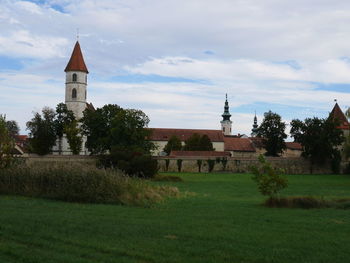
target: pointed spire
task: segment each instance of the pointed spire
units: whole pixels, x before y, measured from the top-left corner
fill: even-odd
[[[231,114],[230,114],[229,110],[229,106],[227,98],[227,94],[226,93],[226,97],[224,109],[224,113],[222,114],[223,120],[224,121],[230,121]]]
[[[254,137],[257,135],[258,127],[257,121],[256,110],[255,112],[254,121],[252,131],[251,136]]]
[[[337,102],[336,102],[334,107],[329,115],[329,117],[337,120],[341,123],[341,126],[349,126],[349,123],[346,117],[343,112],[339,106]]]
[[[70,59],[64,71],[66,72],[69,71],[80,71],[84,72],[89,73],[84,61],[84,59],[81,51],[79,42],[77,41],[75,45]]]

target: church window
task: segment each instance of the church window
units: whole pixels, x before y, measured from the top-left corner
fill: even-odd
[[[77,75],[75,72],[72,76],[73,83],[74,82],[78,81],[77,80]]]
[[[72,97],[73,99],[77,98],[77,91],[74,87],[72,91]]]

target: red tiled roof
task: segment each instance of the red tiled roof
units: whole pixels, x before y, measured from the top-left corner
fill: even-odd
[[[219,151],[171,151],[169,157],[230,157],[230,153],[229,152]]]
[[[349,129],[350,127],[350,125],[346,117],[343,112],[340,108],[338,104],[339,103],[336,103],[329,116],[334,119],[339,121],[340,122],[340,126],[337,128],[344,129]]]
[[[15,140],[18,141],[26,141],[28,138],[28,136],[26,135],[15,135]]]
[[[294,142],[286,142],[286,145],[287,149],[296,150],[300,150],[301,152],[302,148],[302,145],[300,143]]]
[[[248,138],[239,138],[230,136],[226,136],[224,137],[225,147],[225,151],[230,151],[249,152],[254,152],[256,151],[252,141]]]
[[[176,136],[182,141],[186,140],[195,133],[199,134],[200,135],[207,135],[212,142],[224,142],[224,138],[223,133],[221,130],[213,130],[191,129],[183,129],[161,128],[151,128],[149,129],[153,132],[152,133],[149,139],[155,141],[168,141],[171,137],[175,135]]]
[[[70,59],[64,71],[66,72],[69,71],[80,71],[88,73],[88,70],[85,64],[82,53],[80,47],[78,40],[75,45]]]
[[[95,109],[92,103],[86,103],[86,108],[89,110],[95,111]]]

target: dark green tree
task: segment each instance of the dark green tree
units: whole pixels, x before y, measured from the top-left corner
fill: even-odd
[[[201,151],[214,151],[213,145],[210,139],[207,135],[202,135],[201,139],[200,137],[200,143],[199,141]]]
[[[6,118],[1,115],[0,116],[0,169],[2,168],[6,168],[8,167],[13,163],[14,159],[12,155],[12,151],[15,146],[14,140],[13,139],[7,127],[7,123],[5,119]]]
[[[56,138],[55,121],[54,123],[55,117],[55,113],[53,109],[46,107],[44,107],[42,111],[42,116],[39,112],[34,113],[34,117],[29,121],[27,123],[27,130],[29,130],[29,144],[31,151],[40,155],[44,155],[50,153],[52,148],[55,144]]]
[[[294,138],[295,142],[301,143],[303,149],[302,156],[310,160],[311,164],[311,172],[314,164],[323,164],[328,161],[333,161],[336,166],[336,162],[340,162],[340,151],[338,147],[343,143],[344,139],[343,133],[339,128],[338,130],[339,123],[331,118],[323,119],[315,117],[313,118],[308,118],[303,121],[296,119],[291,121],[291,136]]]
[[[286,126],[284,122],[281,121],[281,116],[276,113],[269,111],[264,114],[264,119],[258,129],[257,134],[258,137],[262,137],[263,139],[264,148],[266,149],[266,156],[279,156],[283,151],[286,147],[285,141],[284,141],[287,137],[285,130]]]
[[[154,149],[154,144],[147,140],[151,134],[151,130],[147,128],[150,119],[141,110],[127,109],[125,110],[117,105],[109,104],[95,110],[88,109],[84,111],[84,117],[81,119],[83,132],[87,137],[87,147],[92,154],[104,153],[113,149],[115,151],[130,151],[148,154]]]
[[[166,152],[168,156],[172,150],[177,151],[178,151],[182,149],[182,146],[181,141],[177,136],[173,135],[174,136],[171,136],[164,148],[164,152]]]
[[[84,112],[84,117],[81,119],[82,125],[83,134],[87,136],[87,140],[86,145],[90,152],[93,154],[103,153],[111,150],[112,142],[111,135],[112,123],[117,113],[124,110],[116,104],[109,104],[95,110],[87,108]]]
[[[74,113],[67,108],[66,104],[62,103],[59,103],[56,107],[56,117],[54,121],[55,128],[56,134],[58,138],[58,146],[59,154],[63,153],[62,152],[62,139],[64,132],[64,128],[75,120]]]
[[[207,135],[200,136],[199,134],[195,133],[185,141],[185,144],[183,148],[186,151],[210,151],[214,150],[213,147],[212,143]]]
[[[12,137],[14,137],[19,134],[20,128],[19,130],[19,126],[17,122],[13,120],[8,120],[10,121],[6,121],[6,126],[9,133]]]
[[[76,120],[73,120],[73,121],[65,125],[64,130],[65,135],[66,133],[68,143],[73,154],[76,155],[80,153],[82,146],[82,142],[83,140],[81,135],[81,131]]]

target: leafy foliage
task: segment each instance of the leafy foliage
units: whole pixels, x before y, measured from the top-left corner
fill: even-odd
[[[213,151],[214,149],[212,143],[210,139],[207,135],[204,135],[200,136],[199,134],[195,133],[185,141],[185,144],[183,148],[186,151]]]
[[[198,159],[200,160],[197,160],[198,171],[200,174],[202,165],[202,160]]]
[[[322,119],[316,117],[312,118],[307,118],[304,122],[297,119],[291,121],[291,135],[295,141],[301,143],[303,147],[303,151],[302,156],[306,158],[310,159],[312,165],[315,164],[324,164],[326,161],[333,160],[333,167],[336,168],[340,161],[340,151],[337,146],[341,145],[344,140],[343,134],[341,130],[337,128],[338,122],[330,118],[326,119]]]
[[[264,119],[259,127],[257,132],[257,136],[264,138],[263,139],[264,146],[267,152],[266,153],[267,156],[278,156],[282,153],[285,148],[286,150],[286,145],[284,141],[287,137],[285,133],[285,129],[286,127],[285,123],[281,121],[281,116],[276,113],[269,111],[264,114]]]
[[[252,179],[257,183],[259,191],[262,195],[266,195],[272,198],[276,198],[281,190],[288,186],[288,182],[286,177],[281,175],[282,171],[281,169],[277,169],[272,167],[270,163],[267,161],[263,155],[259,155],[259,166],[255,166],[251,167],[251,172],[252,170],[253,175]]]
[[[56,133],[54,120],[55,118],[55,113],[53,109],[46,107],[44,107],[42,111],[42,115],[38,112],[34,114],[34,116],[31,120],[27,122],[27,130],[29,130],[29,143],[31,151],[40,155],[44,155],[50,153],[52,148],[55,144],[56,138]]]
[[[158,162],[149,155],[145,155],[138,153],[127,151],[121,151],[116,148],[111,150],[111,154],[101,155],[99,157],[99,161],[98,166],[102,166],[104,168],[113,168],[121,170],[129,176],[143,178],[153,178],[157,174],[158,170]]]
[[[130,109],[123,109],[117,105],[109,104],[95,110],[87,109],[84,112],[84,117],[81,119],[83,132],[87,137],[87,147],[92,154],[100,154],[109,151],[113,148],[117,148],[120,150],[127,150],[133,152],[148,153],[154,148],[154,144],[147,140],[151,132],[147,127],[149,122],[149,118],[142,111]]]
[[[177,159],[177,164],[178,172],[181,172],[182,166],[182,164],[183,160],[181,159]]]
[[[208,171],[211,172],[213,171],[215,164],[215,160],[209,159],[207,160],[208,166]]]
[[[8,129],[7,128],[7,123],[4,117],[0,115],[0,169],[9,167],[14,161],[14,159],[12,155],[12,151],[14,147],[15,146],[14,141]]]
[[[79,127],[78,126],[78,122],[75,120],[73,120],[73,121],[65,125],[64,130],[65,135],[66,133],[68,143],[73,154],[75,155],[79,154],[82,148],[82,142],[83,140],[81,135],[81,131]]]
[[[19,134],[20,129],[18,124],[17,122],[13,120],[8,120],[10,121],[6,121],[6,126],[9,133],[11,137],[14,137]]]
[[[223,157],[222,159],[221,157],[221,162],[223,167],[223,171],[227,170],[226,169],[228,160],[227,157]]]
[[[169,155],[171,151],[175,151],[183,149],[182,148],[181,140],[176,136],[174,135],[172,136],[171,136],[164,148],[164,152],[166,152],[168,156]]]
[[[59,154],[61,154],[62,150],[62,139],[65,127],[71,125],[72,122],[75,121],[74,113],[72,111],[68,110],[67,105],[64,103],[59,103],[56,107],[56,114],[54,122],[55,131],[58,138],[58,146]]]

